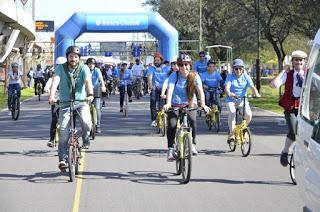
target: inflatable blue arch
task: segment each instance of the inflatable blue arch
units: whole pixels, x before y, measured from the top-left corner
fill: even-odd
[[[159,42],[158,51],[161,52],[165,60],[174,61],[178,54],[178,31],[166,21],[160,14],[155,12],[139,13],[109,13],[105,14],[97,13],[82,13],[74,13],[55,33],[55,58],[61,56],[65,56],[65,51],[70,45],[74,45],[76,39],[85,32],[95,33],[99,33],[103,32],[108,33],[133,32],[148,32],[154,36]]]

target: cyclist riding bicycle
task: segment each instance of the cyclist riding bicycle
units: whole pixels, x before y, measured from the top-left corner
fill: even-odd
[[[105,82],[104,82],[102,74],[99,68],[95,67],[96,61],[94,58],[88,58],[86,62],[86,63],[89,68],[91,73],[92,83],[92,84],[94,88],[94,105],[96,109],[97,113],[97,122],[96,131],[97,133],[101,133],[100,124],[101,126],[101,92],[106,92]]]
[[[83,148],[86,149],[89,147],[90,143],[89,137],[92,124],[89,106],[87,103],[93,101],[93,89],[90,71],[88,67],[80,62],[80,48],[77,46],[69,46],[66,51],[67,63],[57,66],[50,91],[49,102],[50,104],[54,104],[57,100],[55,94],[59,84],[60,112],[59,116],[60,134],[60,139],[58,148],[59,162],[59,169],[64,172],[68,165],[66,164],[70,122],[70,100],[75,100],[75,109],[79,110],[82,122],[81,121],[82,132]]]
[[[287,123],[288,128],[288,132],[286,138],[285,144],[282,150],[280,158],[280,162],[282,166],[288,166],[288,152],[290,147],[296,139],[296,131],[295,129],[300,101],[300,94],[301,96],[303,82],[306,72],[304,69],[305,61],[307,57],[306,53],[300,50],[292,52],[291,56],[293,69],[289,70],[283,70],[271,83],[272,87],[278,88],[285,83],[285,89],[284,94],[280,100],[279,104],[284,108],[284,113],[285,119]]]
[[[56,128],[58,120],[59,114],[59,106],[55,104],[53,105],[51,105],[51,116],[50,135],[50,139],[47,143],[47,146],[53,148],[54,146],[54,141],[56,133]],[[53,77],[50,77],[48,80],[44,89],[45,92],[48,93],[50,92],[50,87],[51,89]],[[64,57],[58,57],[56,60],[56,65],[63,64],[67,62],[67,59]],[[57,88],[57,91],[55,96],[58,101],[59,99],[59,91],[58,93],[59,88]]]
[[[118,72],[117,70],[116,77],[118,78],[119,82],[120,100],[120,112],[123,112],[123,106],[125,91],[125,86],[127,86],[127,93],[129,98],[129,102],[132,102],[132,71],[129,69],[127,69],[127,63],[122,63]]]
[[[38,64],[34,74],[35,82],[34,89],[35,87],[35,95],[38,95],[37,91],[37,87],[38,83],[41,83],[42,85],[42,91],[41,95],[42,94],[44,93],[45,81],[45,71],[41,68],[41,64]]]
[[[172,107],[183,107],[187,106],[191,108],[197,108],[197,101],[195,93],[196,89],[199,94],[201,106],[207,113],[210,109],[205,105],[205,101],[204,94],[202,84],[200,77],[196,72],[191,72],[190,67],[191,69],[192,62],[191,58],[186,54],[181,54],[177,59],[177,63],[180,70],[172,73],[169,77],[169,88],[167,92],[167,103],[163,107],[166,111]],[[177,120],[179,115],[179,111],[172,110],[168,112],[168,129],[167,133],[168,151],[167,157],[168,161],[174,160],[174,151],[173,146],[175,137]],[[196,145],[196,134],[197,130],[196,115],[196,110],[192,110],[188,113],[188,117],[192,131],[192,135],[193,139],[192,152],[193,154],[197,154]]]
[[[223,80],[221,76],[218,71],[217,71],[215,66],[215,62],[211,60],[209,60],[207,66],[208,71],[203,73],[202,77],[202,81],[205,93],[206,104],[207,106],[211,106],[212,102],[216,100],[215,104],[217,104],[220,112],[221,110],[220,92],[219,88],[223,86]],[[216,88],[214,92],[216,92],[216,95],[213,94],[215,93],[207,91],[210,88]],[[214,96],[217,96],[216,97],[216,99],[214,99]]]
[[[15,91],[16,89],[19,98],[20,98],[21,92],[21,86],[23,74],[22,72],[18,70],[19,68],[19,67],[18,63],[14,62],[11,65],[12,70],[8,72],[9,83],[8,84],[8,109],[9,113],[8,114],[10,117],[11,113],[11,102],[14,89]]]
[[[233,62],[233,69],[232,73],[227,76],[225,84],[226,101],[228,113],[228,125],[229,129],[228,142],[235,139],[234,135],[236,111],[236,107],[243,107],[243,104],[245,104],[245,112],[244,117],[248,125],[249,125],[252,117],[252,113],[248,101],[244,103],[242,98],[236,98],[238,97],[242,97],[246,96],[246,92],[248,88],[251,88],[254,96],[257,97],[261,97],[258,91],[255,87],[252,80],[249,75],[245,71],[244,66],[244,62],[240,59],[235,59]]]
[[[163,106],[159,104],[161,103],[160,98],[162,87],[164,82],[169,76],[170,69],[169,69],[165,67],[161,67],[161,64],[163,60],[163,56],[158,52],[154,55],[154,66],[150,66],[148,69],[148,73],[147,73],[149,88],[151,90],[150,97],[150,102],[151,122],[152,120],[151,124],[152,128],[157,126],[156,120],[157,112],[157,108],[158,110]]]
[[[144,66],[141,62],[140,64],[140,60],[138,58],[134,61],[137,62],[133,65],[131,71],[132,69],[134,83],[137,83],[138,87],[139,95],[142,96],[141,90],[142,86],[142,80],[144,72]]]
[[[206,72],[207,70],[207,64],[208,60],[206,56],[204,51],[200,51],[202,52],[199,52],[199,59],[195,61],[193,68],[193,70],[197,71],[199,75],[201,78],[202,80],[202,74]]]

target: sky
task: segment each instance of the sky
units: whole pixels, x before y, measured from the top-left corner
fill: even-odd
[[[24,8],[26,12],[32,15],[32,1],[35,1],[35,20],[53,20],[55,23],[55,27],[60,26],[65,22],[76,12],[108,13],[109,12],[114,13],[131,12],[145,12],[150,11],[150,7],[143,7],[142,4],[147,0],[28,0]],[[131,33],[85,33],[78,38],[77,41],[130,41],[136,39],[137,33],[135,33],[135,39]],[[37,34],[43,39],[49,40],[53,33],[42,32]],[[18,0],[17,0],[18,6],[23,7],[22,3]],[[139,33],[140,40],[143,36],[143,33]]]

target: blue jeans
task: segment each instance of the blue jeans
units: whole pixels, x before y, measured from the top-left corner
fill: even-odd
[[[19,83],[15,83],[17,84],[9,84],[8,91],[8,109],[10,112],[11,108],[11,103],[12,97],[14,90],[17,90],[18,97],[20,98],[21,92],[21,88]]]
[[[59,114],[60,134],[60,139],[59,143],[58,150],[59,161],[66,160],[67,156],[67,152],[69,136],[70,120],[70,107],[66,107],[68,108],[60,108]],[[83,143],[89,144],[90,140],[89,139],[90,131],[92,127],[92,123],[91,118],[90,109],[88,104],[84,102],[80,102],[75,104],[75,109],[77,109],[81,117],[80,119],[82,131],[82,137]]]
[[[123,105],[125,90],[125,85],[121,85],[119,86],[120,96],[120,106],[122,109]],[[132,86],[133,85],[129,84],[127,86],[127,91],[129,98],[132,96]]]
[[[101,98],[99,98],[95,97],[94,99],[94,103],[97,113],[97,128],[100,128],[101,120]]]

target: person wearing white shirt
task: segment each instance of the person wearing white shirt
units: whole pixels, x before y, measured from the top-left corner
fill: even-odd
[[[132,83],[137,85],[137,88],[140,95],[141,96],[142,96],[141,91],[142,86],[142,82],[141,80],[143,76],[144,70],[144,65],[140,63],[140,61],[138,58],[134,61],[137,62],[133,65],[131,70],[132,70],[133,77],[134,79],[134,83]]]
[[[295,128],[297,120],[296,117],[298,113],[299,104],[300,96],[302,92],[302,88],[303,82],[305,75],[305,61],[308,55],[302,51],[298,50],[291,53],[293,70],[284,70],[276,77],[272,80],[271,85],[273,87],[278,88],[282,85],[285,85],[285,90],[284,95],[280,98],[279,105],[284,108],[284,113],[285,117],[288,127],[288,131],[284,147],[281,153],[280,162],[282,166],[288,166],[288,153],[289,149],[292,144],[296,139],[295,133]]]
[[[23,73],[22,72],[18,70],[19,66],[18,63],[15,62],[11,64],[12,70],[8,72],[9,83],[8,84],[8,107],[9,115],[11,115],[11,101],[14,90],[16,90],[19,98],[20,98],[21,92],[21,87],[20,85],[22,82]]]
[[[41,64],[38,64],[34,74],[35,82],[34,89],[35,87],[35,95],[39,95],[37,93],[37,84],[40,83],[42,84],[42,94],[44,93],[45,81],[45,71],[41,68]]]

